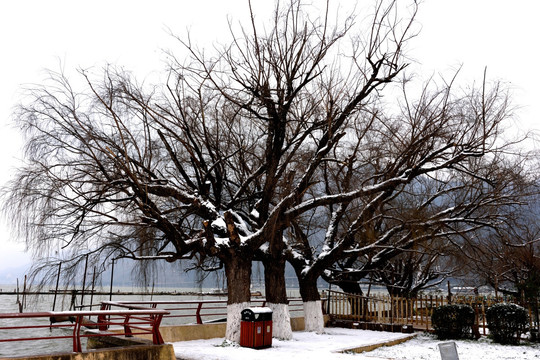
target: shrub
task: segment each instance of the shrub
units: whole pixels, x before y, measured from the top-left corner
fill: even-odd
[[[521,336],[524,333],[528,330],[528,315],[527,310],[520,306],[515,304],[497,304],[490,307],[486,312],[486,317],[490,333],[494,341],[503,344],[519,344]]]
[[[468,305],[455,304],[453,305],[446,305],[435,308],[432,315],[432,323],[437,337],[442,340],[449,339],[459,339],[472,338],[472,328],[474,324],[475,316],[473,308]]]

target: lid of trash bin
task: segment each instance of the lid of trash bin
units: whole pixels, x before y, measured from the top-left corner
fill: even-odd
[[[272,310],[268,307],[252,307],[244,309],[245,310],[243,311],[248,310],[254,313],[272,313]]]
[[[272,311],[270,308],[266,307],[251,307],[245,309],[241,311],[241,320],[246,321],[265,321],[272,320]]]

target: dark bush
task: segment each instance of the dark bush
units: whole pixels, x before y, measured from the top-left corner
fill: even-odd
[[[503,344],[519,344],[521,336],[524,333],[528,330],[528,315],[527,310],[520,306],[515,304],[497,304],[490,307],[486,312],[486,317],[490,334],[495,342]]]
[[[446,305],[435,308],[432,315],[432,323],[437,337],[442,340],[447,339],[462,339],[473,338],[472,329],[475,319],[475,314],[473,308],[468,305],[454,304],[456,305]]]

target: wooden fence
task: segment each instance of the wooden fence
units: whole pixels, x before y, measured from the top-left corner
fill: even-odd
[[[432,331],[431,316],[434,308],[450,303],[445,295],[420,295],[416,298],[393,297],[385,295],[372,296],[368,297],[329,290],[326,305],[326,312],[334,319],[394,325],[406,325],[428,331]],[[453,296],[450,302],[454,304],[469,304],[475,311],[476,317],[475,321],[481,334],[487,335],[486,310],[494,304],[507,301],[510,299],[479,296]],[[538,320],[532,306],[525,305],[529,310],[529,316],[531,329],[538,329]]]

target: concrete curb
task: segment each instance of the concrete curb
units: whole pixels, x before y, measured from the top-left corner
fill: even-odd
[[[21,360],[106,360],[174,360],[176,359],[173,346],[169,344],[165,344],[163,345],[138,345],[127,347],[121,347],[105,349],[90,350],[79,353],[63,353],[44,355],[40,355],[20,357],[10,358],[0,358],[0,360],[16,359]]]
[[[397,345],[412,339],[418,335],[416,334],[412,334],[405,337],[398,339],[383,342],[379,343],[362,346],[335,351],[338,353],[349,353],[347,352],[359,353],[368,352],[384,346],[392,346]]]

